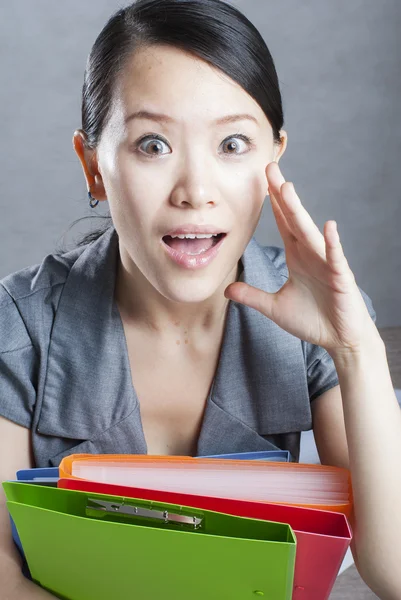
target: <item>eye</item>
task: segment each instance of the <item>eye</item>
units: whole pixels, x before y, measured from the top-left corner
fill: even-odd
[[[156,134],[151,134],[142,138],[137,142],[136,147],[140,152],[145,154],[151,158],[160,156],[169,152],[163,152],[163,145],[168,146],[167,142],[160,135]],[[143,151],[141,147],[145,149]]]
[[[237,133],[227,138],[222,142],[222,146],[227,148],[228,152],[223,153],[230,155],[238,155],[246,153],[252,148],[253,144],[253,140],[247,136],[243,134]],[[238,140],[245,143],[245,152],[243,150],[241,153],[241,147],[244,147],[244,144],[239,143]]]
[[[163,146],[170,148],[166,140],[158,134],[148,134],[142,138],[136,143],[135,148],[150,158],[155,158],[172,152],[163,152]],[[228,155],[241,155],[247,153],[253,146],[253,140],[244,134],[238,133],[227,138],[222,142],[222,146],[228,149],[222,153]],[[241,147],[243,149],[245,146],[245,150],[241,151]]]

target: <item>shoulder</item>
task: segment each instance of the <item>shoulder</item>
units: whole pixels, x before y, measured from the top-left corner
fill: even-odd
[[[34,295],[45,289],[48,290],[56,286],[64,284],[73,265],[82,252],[84,251],[85,247],[79,247],[67,253],[59,255],[55,254],[49,254],[39,263],[25,268],[10,274],[0,280],[0,304],[15,301]]]
[[[0,280],[0,415],[27,428],[31,428],[37,397],[37,392],[41,375],[41,367],[46,364],[47,351],[57,306],[63,286],[79,251],[63,255],[48,255],[38,264],[22,269],[7,276]]]
[[[268,246],[262,245],[253,237],[248,244],[241,258],[243,269],[241,276],[241,280],[252,286],[272,293],[276,292],[284,285],[288,278],[288,271],[285,258],[285,250],[276,246]]]
[[[27,267],[6,276],[0,280],[0,353],[8,352],[27,345],[30,343],[36,346],[35,341],[38,337],[34,332],[43,332],[47,323],[50,327],[63,286],[67,279],[72,267],[86,247],[80,247],[61,255],[51,254],[45,256],[41,263]]]
[[[288,268],[286,262],[285,249],[275,246],[261,246],[261,248],[264,253],[270,260],[281,276],[282,276],[287,280],[289,275]]]

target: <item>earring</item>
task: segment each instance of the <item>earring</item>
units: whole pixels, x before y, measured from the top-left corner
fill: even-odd
[[[92,208],[96,207],[99,202],[99,200],[95,199],[92,195],[90,190],[89,188],[88,195],[89,203],[91,207]]]

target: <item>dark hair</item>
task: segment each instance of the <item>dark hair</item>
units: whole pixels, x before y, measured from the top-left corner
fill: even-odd
[[[237,8],[220,0],[139,0],[117,11],[108,21],[95,41],[87,61],[82,94],[82,129],[86,136],[88,148],[96,148],[112,109],[112,98],[117,79],[124,68],[127,60],[140,46],[147,45],[167,44],[184,50],[218,68],[234,80],[260,105],[271,125],[275,144],[280,142],[280,130],[283,125],[283,110],[278,78],[271,54],[261,35],[256,28]],[[82,245],[99,237],[112,224],[108,214],[106,227],[85,236],[77,245]]]

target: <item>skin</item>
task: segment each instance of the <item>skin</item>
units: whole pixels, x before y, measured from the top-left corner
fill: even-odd
[[[83,131],[75,131],[73,142],[93,197],[108,201],[114,224],[119,234],[121,261],[117,278],[116,297],[125,322],[131,324],[132,346],[144,347],[145,365],[147,352],[158,363],[177,334],[177,323],[191,343],[177,346],[176,373],[166,370],[169,385],[183,378],[189,366],[200,366],[193,349],[203,348],[205,363],[212,355],[205,378],[212,378],[217,361],[228,300],[241,302],[261,312],[291,334],[326,349],[334,361],[341,384],[312,402],[313,428],[321,462],[351,469],[354,501],[354,526],[353,555],[361,575],[380,598],[393,600],[401,598],[401,549],[394,541],[401,532],[401,515],[393,508],[401,505],[401,416],[390,378],[384,345],[366,307],[342,249],[335,221],[327,221],[321,233],[300,201],[293,184],[285,181],[278,164],[287,144],[287,134],[281,130],[282,145],[274,145],[271,126],[257,103],[237,84],[209,65],[179,50],[168,47],[153,47],[137,52],[127,66],[115,91],[111,117],[95,150],[85,147]],[[284,246],[289,274],[288,282],[275,294],[268,294],[236,281],[238,261],[256,227],[267,190]],[[209,267],[195,272],[185,270],[168,261],[159,240],[170,229],[189,222],[216,225],[229,232],[220,253]],[[148,133],[163,135],[168,145],[160,151],[168,154],[151,159],[131,150],[137,139]],[[240,131],[255,140],[248,152],[234,156],[221,154],[222,141]],[[163,124],[148,120],[124,122],[127,116],[140,109],[168,113],[176,123]],[[217,126],[213,120],[236,112],[254,115],[259,125],[245,121]],[[145,382],[138,397],[146,397]],[[240,152],[248,146],[238,139]],[[155,402],[153,409],[156,414],[161,406]]]

